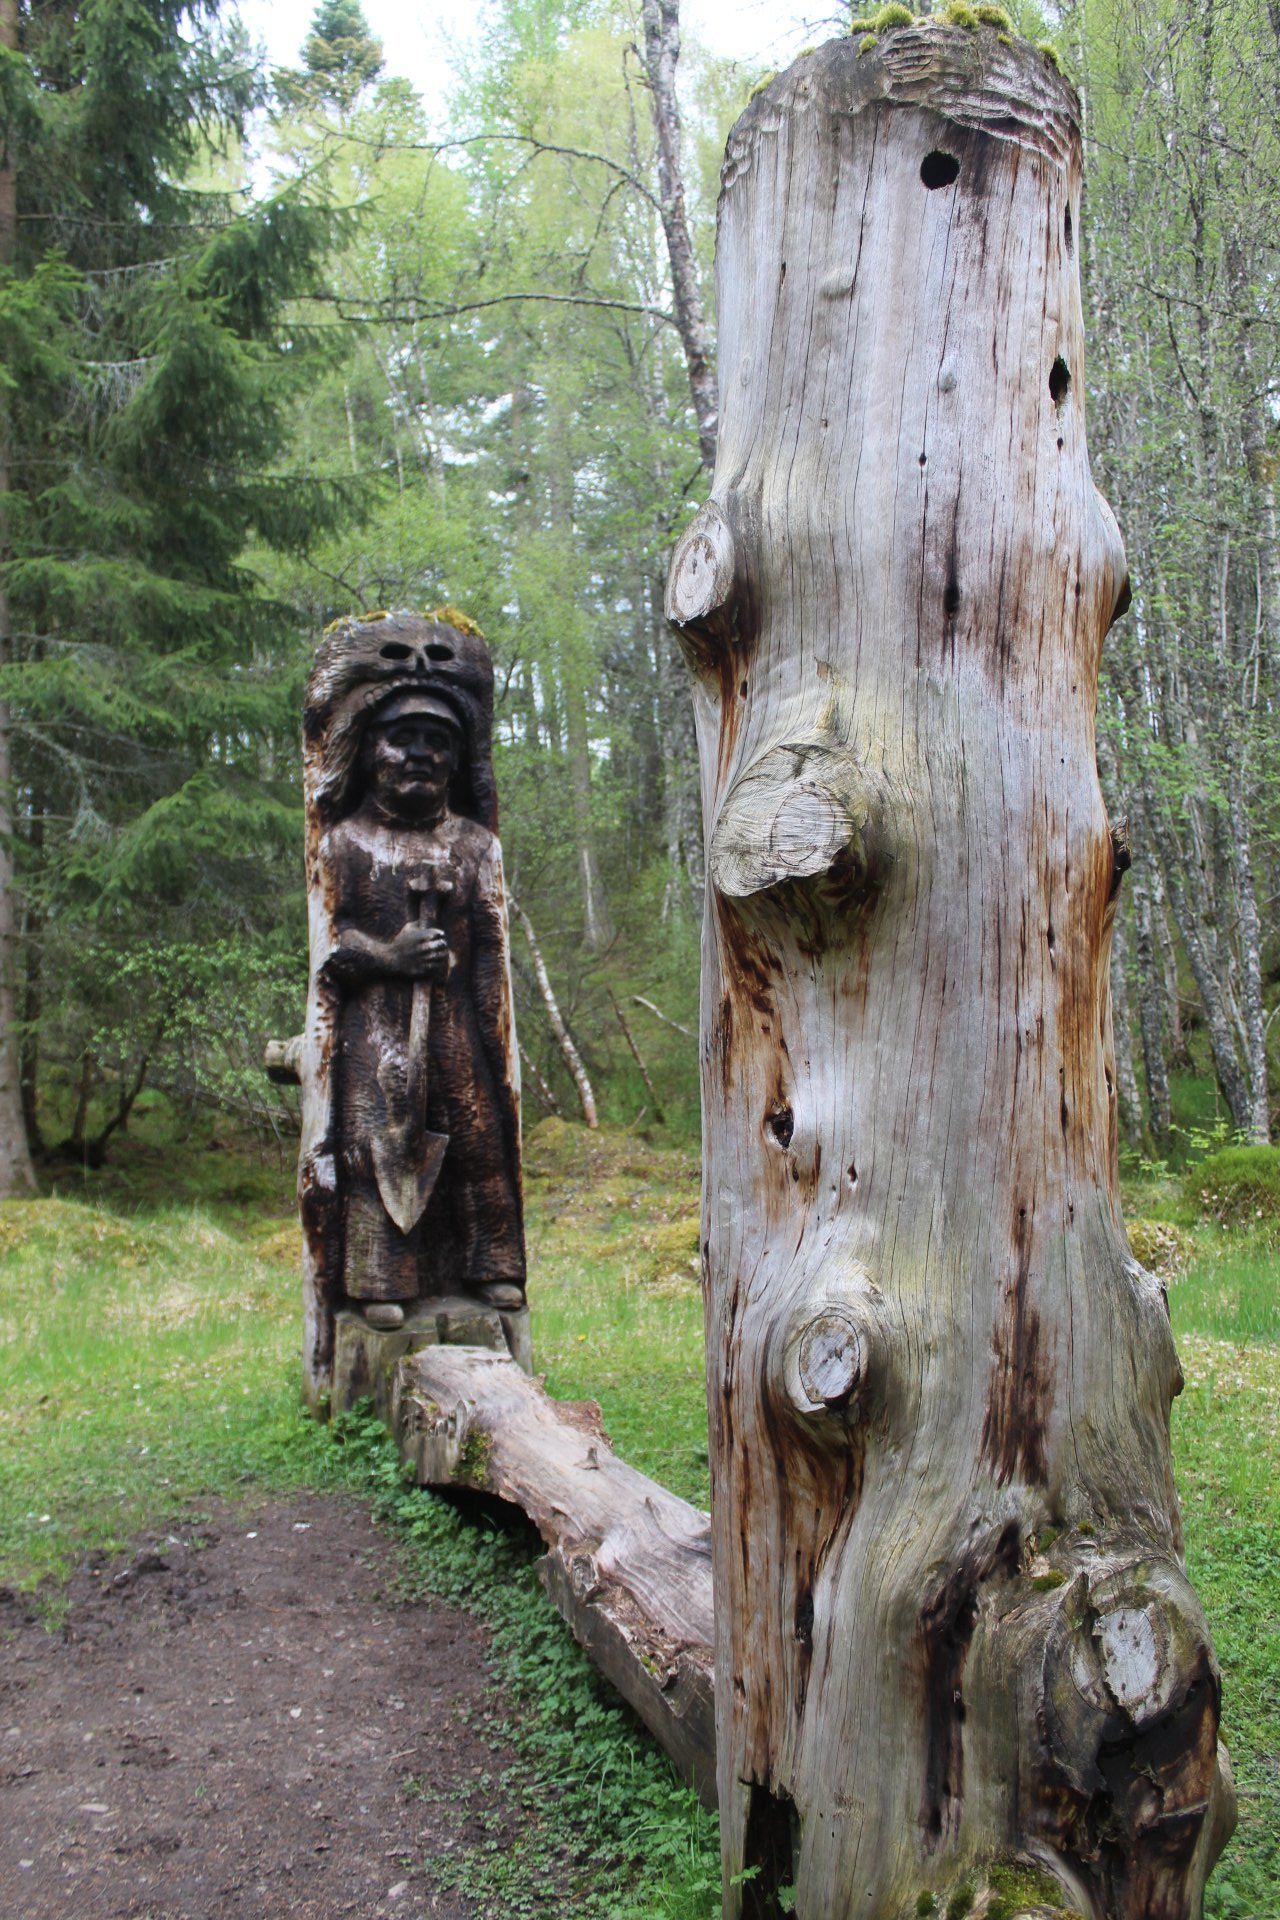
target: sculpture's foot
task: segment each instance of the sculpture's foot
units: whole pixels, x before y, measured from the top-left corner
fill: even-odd
[[[499,1281],[476,1283],[470,1290],[474,1297],[487,1305],[502,1311],[516,1311],[525,1305],[524,1292],[515,1282]]]
[[[405,1313],[403,1306],[395,1302],[370,1301],[364,1304],[362,1309],[364,1318],[367,1324],[376,1330],[387,1331],[397,1330],[404,1325]]]

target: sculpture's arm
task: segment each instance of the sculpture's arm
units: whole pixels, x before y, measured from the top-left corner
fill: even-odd
[[[351,926],[341,929],[335,944],[323,963],[322,973],[334,984],[348,989],[378,978],[390,977],[442,981],[447,975],[449,954],[446,937],[440,929],[409,922],[392,941],[386,941]]]

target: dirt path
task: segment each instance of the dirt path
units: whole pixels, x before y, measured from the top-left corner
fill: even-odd
[[[242,1512],[221,1508],[191,1536],[173,1536],[127,1561],[92,1563],[73,1578],[66,1626],[52,1635],[11,1595],[0,1600],[0,1915],[12,1920],[202,1920],[228,1915],[464,1920],[474,1911],[464,1895],[440,1887],[444,1862],[481,1833],[479,1821],[496,1800],[495,1779],[514,1758],[503,1742],[502,1705],[487,1674],[485,1633],[465,1615],[427,1604],[398,1604],[386,1591],[394,1567],[389,1550],[358,1506],[327,1497],[303,1496]]]

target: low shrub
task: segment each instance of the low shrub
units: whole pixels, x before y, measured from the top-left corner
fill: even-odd
[[[1249,1226],[1258,1223],[1280,1224],[1280,1148],[1257,1144],[1232,1146],[1213,1153],[1191,1168],[1185,1177],[1186,1196],[1199,1211],[1227,1226]]]

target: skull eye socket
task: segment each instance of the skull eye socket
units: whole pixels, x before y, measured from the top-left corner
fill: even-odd
[[[453,649],[440,643],[433,643],[426,646],[425,651],[428,658],[435,661],[453,660],[454,656]]]
[[[408,645],[398,642],[388,642],[380,648],[380,657],[387,660],[399,662],[406,661],[412,657],[412,650]]]

